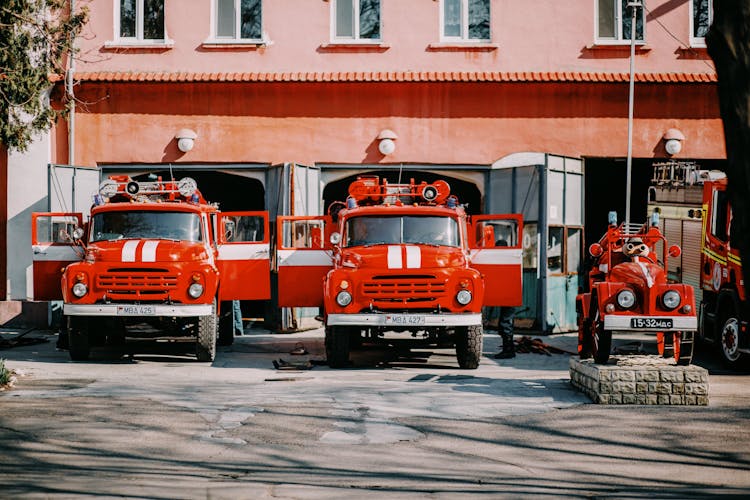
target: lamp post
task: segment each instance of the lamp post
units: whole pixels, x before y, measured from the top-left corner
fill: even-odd
[[[626,200],[625,217],[626,229],[629,225],[630,221],[630,212],[632,157],[633,113],[634,89],[634,67],[635,53],[636,27],[637,9],[642,6],[641,0],[631,0],[626,4],[631,10],[631,27],[630,62],[629,87],[628,114],[628,137],[626,171]]]

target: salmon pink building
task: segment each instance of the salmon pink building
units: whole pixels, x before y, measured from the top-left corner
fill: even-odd
[[[529,284],[523,316],[545,331],[569,323],[575,312],[539,299],[555,280],[575,295],[585,240],[599,238],[609,210],[624,211],[628,123],[628,91],[632,16],[626,0],[293,0],[103,0],[89,3],[90,21],[77,43],[80,53],[69,76],[77,102],[75,113],[25,155],[12,154],[1,166],[8,199],[3,204],[7,226],[6,294],[9,299],[31,299],[30,213],[35,210],[87,211],[95,184],[107,174],[194,176],[207,199],[218,202],[223,210],[267,210],[272,214],[318,215],[346,194],[347,185],[360,174],[423,180],[446,179],[470,213],[522,212],[527,219],[525,277]],[[693,160],[705,168],[720,168],[725,156],[714,69],[703,40],[712,16],[710,0],[651,0],[635,14],[632,220],[645,220],[647,187],[653,162],[670,159]],[[680,133],[679,151],[671,155],[665,149],[665,134],[673,128]]]

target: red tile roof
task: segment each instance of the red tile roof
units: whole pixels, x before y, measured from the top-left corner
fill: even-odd
[[[177,73],[159,72],[80,72],[75,75],[76,80],[90,82],[235,82],[561,82],[621,83],[629,81],[629,73],[581,72],[345,72],[291,72],[269,73],[258,72],[250,73],[197,73],[181,72]],[[652,83],[717,83],[716,73],[636,73],[635,82]]]

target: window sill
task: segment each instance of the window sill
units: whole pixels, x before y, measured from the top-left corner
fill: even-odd
[[[615,51],[629,52],[631,47],[631,42],[613,42],[596,42],[585,47],[588,50]],[[635,47],[636,53],[645,53],[649,52],[653,49],[644,43],[636,42]]]
[[[440,52],[489,52],[497,50],[499,46],[497,44],[486,42],[445,42],[441,43],[434,43],[427,46],[427,51]]]
[[[323,52],[384,52],[390,48],[390,45],[379,42],[332,42],[327,44],[322,44],[318,47],[318,51]]]
[[[205,41],[199,46],[205,50],[255,50],[268,47],[274,43],[268,40],[230,40],[210,39]]]
[[[164,51],[171,50],[174,46],[174,40],[168,39],[163,40],[143,41],[130,41],[116,40],[106,41],[103,47],[105,50],[128,51]]]

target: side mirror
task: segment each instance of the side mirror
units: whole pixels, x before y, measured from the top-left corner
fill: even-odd
[[[83,238],[84,234],[84,229],[79,227],[78,227],[76,228],[75,228],[72,234],[74,240],[79,240]]]
[[[338,245],[341,241],[341,234],[338,232],[332,232],[330,236],[329,240],[331,244],[336,245]]]
[[[224,225],[224,236],[226,241],[230,241],[233,239],[235,228],[235,222],[232,220],[225,220]]]

